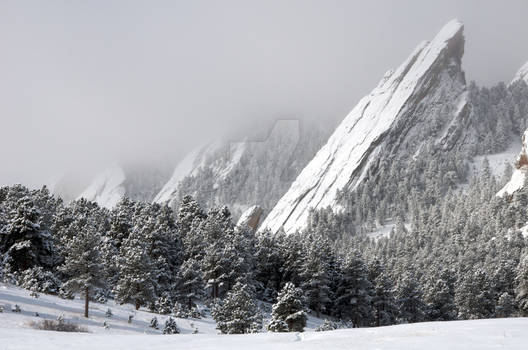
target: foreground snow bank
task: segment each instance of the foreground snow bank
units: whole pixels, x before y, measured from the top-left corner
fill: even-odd
[[[505,319],[441,322],[436,322],[375,328],[350,329],[316,333],[315,332],[301,333],[234,335],[191,334],[166,336],[160,335],[115,335],[62,333],[24,329],[0,329],[0,343],[7,349],[80,349],[125,349],[129,350],[138,349],[215,349],[249,349],[253,350],[264,349],[425,349],[431,350],[460,349],[526,349],[528,342],[528,318],[518,318],[516,319]]]
[[[115,305],[112,301],[105,304],[91,303],[89,320],[82,317],[84,300],[65,300],[49,295],[41,294],[37,300],[29,295],[29,291],[10,285],[0,283],[0,305],[4,310],[0,315],[0,349],[38,349],[42,350],[55,349],[95,349],[99,350],[138,349],[252,349],[324,349],[329,350],[338,349],[424,349],[431,350],[464,349],[528,349],[528,318],[522,318],[424,323],[375,328],[350,329],[316,333],[312,330],[323,321],[310,316],[305,333],[265,333],[246,335],[218,335],[215,322],[210,316],[200,319],[175,319],[183,334],[175,335],[160,335],[161,331],[149,327],[151,317],[156,316],[162,326],[167,316],[152,314],[145,310],[135,311],[132,305]],[[54,320],[60,315],[68,322],[75,323],[89,330],[90,333],[64,333],[36,330],[28,327],[30,322],[46,319]],[[20,314],[11,311],[16,304],[21,308]],[[112,317],[106,317],[106,311],[109,307],[112,311]],[[133,316],[133,321],[128,323],[128,316]],[[200,334],[190,334],[197,328]],[[105,320],[109,328],[102,327]]]

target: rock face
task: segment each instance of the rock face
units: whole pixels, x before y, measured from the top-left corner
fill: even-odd
[[[247,227],[254,231],[256,230],[259,224],[263,211],[261,207],[256,205],[247,209],[241,216],[236,225],[237,227],[242,228]]]
[[[512,83],[519,80],[524,80],[528,85],[528,62],[521,67],[514,77],[512,81]]]
[[[514,169],[511,180],[497,193],[497,196],[501,196],[510,195],[523,187],[525,182],[526,176],[528,172],[528,129],[524,133],[522,140],[522,149],[516,160],[514,165]]]
[[[316,128],[308,128],[297,120],[279,120],[274,125],[270,132],[235,142],[223,141],[201,147],[193,151],[177,165],[171,178],[156,196],[154,202],[166,203],[175,208],[184,195],[190,194],[202,205],[208,208],[219,205],[228,205],[234,217],[238,218],[245,211],[257,202],[265,213],[270,210],[285,192],[298,174],[323,144],[326,134]]]
[[[282,229],[288,234],[303,229],[306,225],[310,210],[330,207],[337,212],[341,208],[336,199],[339,190],[345,189],[352,190],[376,168],[378,158],[383,157],[396,161],[399,153],[419,152],[422,143],[428,140],[422,136],[422,130],[429,127],[433,120],[438,120],[441,127],[435,141],[439,147],[447,148],[456,147],[461,143],[460,139],[468,136],[461,132],[468,118],[467,95],[465,77],[460,65],[464,47],[463,25],[455,20],[446,24],[432,41],[420,44],[406,61],[397,70],[386,73],[376,88],[368,95],[363,98],[338,127],[327,142],[300,174],[264,221],[260,229],[276,232]]]

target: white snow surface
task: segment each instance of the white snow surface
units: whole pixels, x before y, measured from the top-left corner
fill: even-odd
[[[528,62],[526,62],[519,70],[514,77],[512,81],[512,83],[519,80],[524,80],[528,85]]]
[[[4,329],[31,328],[29,324],[32,321],[40,321],[46,319],[53,320],[62,315],[66,322],[75,323],[87,329],[90,333],[109,335],[123,334],[128,335],[139,334],[158,335],[162,333],[164,322],[170,316],[152,313],[143,307],[136,311],[133,305],[129,304],[120,305],[111,300],[104,304],[90,302],[88,319],[83,317],[84,309],[84,299],[65,300],[56,296],[41,294],[36,298],[30,296],[30,291],[11,285],[0,283],[0,306],[5,310],[0,313],[0,331]],[[200,319],[190,318],[174,318],[182,334],[191,334],[197,327],[199,334],[218,334],[219,332],[216,328],[216,323],[207,312],[206,316]],[[309,314],[307,324],[306,331],[311,332],[324,321]],[[158,330],[149,327],[150,322],[153,317],[157,317],[160,326]],[[269,322],[270,312],[263,312],[265,325]],[[22,313],[15,313],[11,311],[14,305],[19,305]],[[105,316],[107,309],[111,309],[113,316],[109,318]],[[128,324],[129,315],[133,315],[133,322]],[[109,330],[103,327],[104,320],[109,326]],[[3,332],[0,336],[0,345],[4,344],[2,340]],[[265,304],[267,308],[271,309],[270,304]],[[39,314],[38,318],[35,313]]]
[[[110,209],[114,207],[123,197],[125,194],[125,189],[123,185],[126,179],[125,173],[121,167],[117,165],[115,165],[97,176],[87,189],[86,189],[79,195],[78,199],[83,198],[87,199],[87,200],[96,202],[103,207]]]
[[[175,319],[182,333],[174,335],[160,335],[160,331],[147,326],[154,315],[144,311],[134,311],[132,305],[117,306],[91,303],[91,318],[85,319],[81,316],[83,304],[82,300],[64,300],[43,294],[37,299],[30,297],[28,291],[0,283],[0,306],[4,306],[4,310],[0,315],[0,343],[2,349],[17,350],[38,349],[42,350],[61,349],[89,350],[182,349],[220,350],[225,349],[284,349],[291,350],[298,349],[309,350],[332,349],[374,349],[387,350],[391,349],[468,350],[504,349],[515,350],[525,349],[528,342],[528,318],[493,319],[464,321],[433,322],[399,325],[386,327],[346,329],[324,332],[314,332],[309,327],[305,333],[263,333],[243,335],[218,335],[213,320],[209,318],[201,319]],[[28,322],[46,319],[56,319],[62,313],[67,322],[75,322],[87,328],[90,333],[70,333],[36,330],[29,327]],[[14,313],[9,310],[17,303],[21,308],[22,313]],[[110,306],[114,315],[110,318],[105,317],[105,311]],[[162,325],[167,316],[157,315],[159,321]],[[191,334],[193,329],[191,323],[200,330],[198,334]],[[135,315],[131,324],[127,323],[128,315]],[[106,330],[102,325],[105,320],[111,326]],[[316,323],[310,317],[309,326],[314,327]],[[35,312],[39,312],[40,317],[35,317]]]
[[[285,194],[266,218],[260,228],[261,231],[268,229],[275,233],[282,228],[288,234],[304,228],[311,208],[320,209],[330,206],[335,210],[340,210],[335,200],[337,191],[345,187],[351,179],[352,174],[358,169],[371,147],[376,144],[391,127],[408,99],[413,95],[416,87],[438,58],[445,54],[450,40],[463,30],[463,26],[457,19],[447,23],[432,41],[420,44],[411,55],[396,71],[387,73],[375,89],[368,95],[364,97],[342,122],[309,164],[303,170]],[[370,156],[376,156],[376,152]]]
[[[521,150],[521,144],[520,139],[515,139],[510,145],[504,152],[496,153],[495,154],[481,155],[474,157],[472,162],[472,166],[470,169],[470,176],[478,176],[482,171],[482,167],[484,159],[488,159],[489,164],[491,173],[495,176],[499,178],[503,174],[505,169],[508,164],[513,165],[519,154]]]
[[[524,133],[522,140],[522,148],[517,158],[516,164],[513,172],[511,180],[497,193],[497,196],[511,195],[516,191],[520,189],[524,186],[525,181],[528,170],[528,165],[518,166],[519,160],[523,157],[528,157],[528,129]]]

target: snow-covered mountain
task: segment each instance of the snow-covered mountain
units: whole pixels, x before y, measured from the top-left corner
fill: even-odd
[[[121,199],[125,194],[124,183],[126,179],[123,169],[120,166],[116,165],[98,175],[88,187],[80,194],[78,198],[84,198],[90,201],[96,202],[103,207],[108,208],[114,207]]]
[[[151,202],[163,185],[168,177],[167,169],[166,171],[162,165],[153,166],[141,165],[133,165],[123,166],[116,164],[98,174],[76,199],[84,198],[90,201],[97,202],[100,206],[111,209],[125,196],[134,200]]]
[[[528,82],[528,62],[526,62],[519,70],[514,77],[512,81],[512,83],[519,80],[524,80],[527,84]]]
[[[193,195],[203,206],[228,205],[235,217],[239,217],[244,211],[255,205],[259,205],[265,212],[269,211],[302,169],[322,145],[327,134],[319,128],[302,124],[297,120],[278,120],[269,133],[246,138],[241,141],[220,141],[198,148],[187,155],[176,167],[171,178],[156,196],[154,202],[167,203],[175,208],[185,194]]]
[[[467,105],[468,99],[465,77],[461,67],[461,59],[464,49],[463,25],[455,20],[446,24],[432,41],[420,44],[403,64],[394,71],[389,71],[374,90],[362,99],[338,127],[325,145],[301,173],[264,221],[260,230],[269,229],[274,233],[282,228],[288,233],[304,228],[311,209],[319,209],[330,207],[339,211],[339,204],[336,199],[339,190],[345,189],[353,190],[365,177],[370,169],[376,166],[376,159],[380,157],[394,158],[400,149],[408,151],[419,151],[422,140],[421,131],[435,119],[441,119],[442,131],[435,142],[443,148],[455,147],[465,135],[460,132],[467,121],[468,110]]]

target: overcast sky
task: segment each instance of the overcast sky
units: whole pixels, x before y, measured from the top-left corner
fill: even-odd
[[[421,40],[431,39],[449,19],[458,18],[465,24],[466,48],[463,63],[467,78],[485,86],[510,80],[518,68],[528,60],[528,1],[401,1],[310,1],[306,0],[218,1],[10,1],[0,0],[0,185],[18,182],[34,186],[48,182],[59,174],[75,168],[90,172],[110,161],[130,158],[158,160],[168,156],[174,158],[199,142],[242,126],[249,127],[256,121],[281,118],[319,119],[336,124],[366,94],[374,87],[388,69],[398,66]]]

